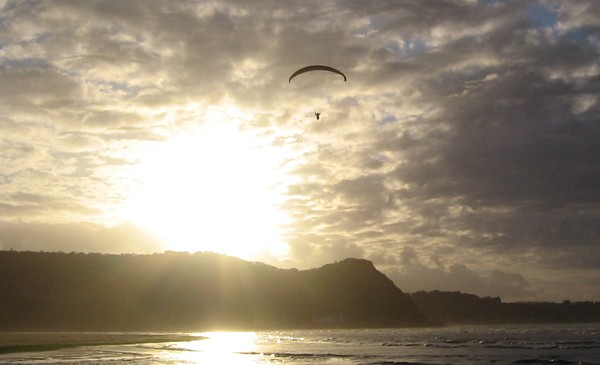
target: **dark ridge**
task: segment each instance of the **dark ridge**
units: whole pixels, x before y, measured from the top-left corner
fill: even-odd
[[[254,263],[227,256],[209,253],[184,253],[170,252],[148,255],[123,255],[0,251],[0,330],[16,331],[194,331],[210,329],[230,329],[390,327],[421,326],[430,324],[408,297],[367,260],[350,259],[311,270],[285,270],[259,263]]]
[[[533,323],[557,323],[600,322],[600,302],[576,302],[564,301],[560,303],[544,302],[527,302],[505,303],[498,297],[479,297],[475,295],[458,292],[450,292],[434,291],[430,292],[421,291],[410,294],[412,300],[429,321],[434,323],[446,325],[465,324],[510,324]]]

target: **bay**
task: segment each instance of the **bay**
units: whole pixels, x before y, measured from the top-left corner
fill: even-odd
[[[355,364],[390,365],[399,364],[565,364],[600,364],[600,324],[551,324],[546,325],[462,326],[435,328],[328,330],[297,330],[250,332],[213,332],[192,334],[202,336],[201,340],[185,342],[145,343],[122,345],[83,346],[50,351],[17,353],[0,355],[0,364],[79,364],[84,365],[145,364],[288,364],[292,365],[321,364],[334,364],[338,365]]]

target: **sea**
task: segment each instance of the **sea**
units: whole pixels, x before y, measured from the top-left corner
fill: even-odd
[[[225,365],[276,364],[301,365],[324,364],[335,365],[358,364],[385,365],[454,364],[600,364],[600,324],[554,324],[546,325],[460,326],[433,328],[381,329],[330,330],[297,330],[250,332],[211,332],[194,334],[202,337],[198,340],[186,342],[150,343],[125,345],[87,346],[42,352],[27,352],[0,355],[0,364],[79,364],[126,365],[221,364]]]

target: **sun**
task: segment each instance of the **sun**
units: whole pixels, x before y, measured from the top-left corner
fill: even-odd
[[[284,184],[285,175],[282,169],[282,154],[250,132],[240,129],[238,125],[217,119],[174,136],[167,141],[158,143],[145,153],[135,171],[136,187],[120,210],[120,216],[161,237],[166,243],[165,250],[184,251],[209,251],[231,255],[246,259],[256,259],[265,255],[282,259],[289,247],[281,239],[282,228],[288,218],[279,207],[283,200],[283,195],[280,189]]]

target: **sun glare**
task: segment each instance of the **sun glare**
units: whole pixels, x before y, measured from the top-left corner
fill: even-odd
[[[255,364],[262,363],[261,359],[264,355],[260,353],[256,352],[257,348],[258,336],[255,332],[211,332],[199,334],[205,338],[197,341],[179,343],[178,347],[188,351],[170,352],[164,353],[172,360],[192,364]]]
[[[282,156],[274,148],[261,142],[257,137],[213,116],[204,125],[160,143],[145,154],[135,173],[139,184],[121,211],[120,216],[160,236],[169,245],[164,249],[179,251],[210,251],[227,254],[247,259],[255,259],[267,255],[284,258],[288,246],[280,240],[281,227],[286,221],[286,216],[278,207],[283,196],[278,190],[285,176],[281,170]]]

